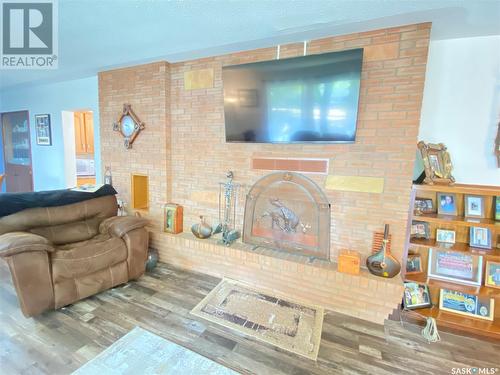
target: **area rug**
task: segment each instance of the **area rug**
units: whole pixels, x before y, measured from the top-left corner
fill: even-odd
[[[321,336],[324,311],[321,307],[290,301],[253,288],[240,282],[228,279],[223,279],[191,312],[191,314],[247,335],[285,350],[313,360],[317,360]]]
[[[72,375],[147,375],[151,374],[160,375],[196,374],[211,375],[236,375],[237,373],[190,350],[162,338],[140,327],[136,327],[93,359],[75,371]]]

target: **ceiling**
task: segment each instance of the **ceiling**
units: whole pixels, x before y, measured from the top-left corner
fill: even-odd
[[[500,0],[373,0],[369,1],[353,0],[194,0],[187,1],[147,0],[59,0],[59,68],[55,70],[0,70],[0,89],[4,90],[9,87],[74,79],[95,75],[99,71],[158,60],[179,61],[199,57],[349,33],[420,22],[433,22],[432,40],[500,34]]]

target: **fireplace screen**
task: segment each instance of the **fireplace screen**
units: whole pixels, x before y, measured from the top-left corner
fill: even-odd
[[[246,199],[243,235],[243,242],[316,258],[329,259],[330,235],[330,206],[326,197],[319,187],[310,179],[300,174],[291,172],[276,172],[259,179],[250,190]]]

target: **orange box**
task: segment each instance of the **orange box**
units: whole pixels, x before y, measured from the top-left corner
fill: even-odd
[[[338,272],[356,275],[360,274],[360,264],[361,258],[359,252],[355,251],[347,250],[342,250],[338,258]]]

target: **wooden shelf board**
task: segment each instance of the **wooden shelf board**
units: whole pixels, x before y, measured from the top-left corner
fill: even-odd
[[[423,247],[424,248],[435,248],[441,250],[453,251],[462,252],[467,252],[476,255],[481,255],[487,258],[500,258],[500,249],[486,249],[468,246],[470,244],[458,242],[454,244],[450,244],[449,247],[442,243],[438,242],[434,239],[420,239],[414,238],[410,240],[410,247],[415,248]]]
[[[474,185],[459,184],[451,185],[441,185],[437,184],[433,185],[420,185],[414,184],[413,187],[416,191],[446,192],[452,193],[467,194],[479,195],[500,196],[500,186]]]
[[[482,285],[480,286],[468,285],[456,283],[449,281],[428,278],[425,272],[422,273],[405,275],[405,281],[416,282],[422,284],[426,284],[431,287],[435,287],[441,289],[443,288],[457,291],[468,294],[475,295],[480,297],[491,298],[500,298],[500,289]]]
[[[483,336],[500,339],[500,322],[496,321],[490,321],[477,318],[471,318],[457,314],[454,314],[450,312],[442,311],[436,307],[429,308],[414,310],[418,313],[427,317],[433,317],[437,322],[438,329],[442,326],[458,331],[461,331]]]
[[[500,230],[500,222],[492,219],[484,218],[467,218],[459,216],[444,215],[440,214],[433,213],[431,214],[413,215],[413,220],[434,223],[449,225],[454,225],[470,227],[479,227],[488,228],[494,230]]]

